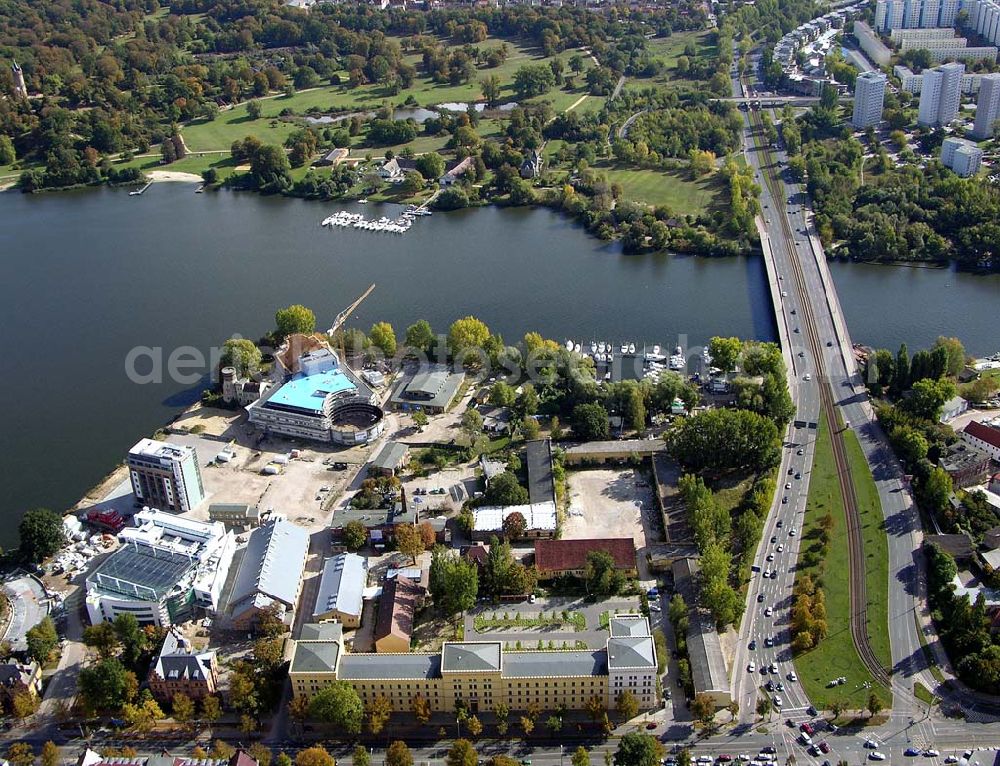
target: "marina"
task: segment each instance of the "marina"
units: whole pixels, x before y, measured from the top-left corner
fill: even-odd
[[[709,372],[711,368],[711,358],[707,347],[702,348],[701,355],[690,365],[688,355],[681,345],[677,345],[669,356],[663,353],[660,345],[656,344],[649,346],[643,344],[639,346],[631,340],[616,344],[609,341],[591,340],[587,346],[568,338],[565,342],[565,348],[569,351],[592,359],[598,372],[597,379],[607,381],[631,378],[639,378],[657,381],[666,370],[685,374],[691,366],[695,372]]]
[[[341,210],[327,217],[321,221],[320,225],[324,227],[337,228],[351,228],[360,230],[401,234],[408,231],[417,217],[428,216],[433,213],[425,206],[418,207],[411,204],[402,215],[394,219],[384,216],[377,219],[367,219],[362,214]]]

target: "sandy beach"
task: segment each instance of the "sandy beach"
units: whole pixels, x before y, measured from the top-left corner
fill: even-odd
[[[144,173],[152,182],[160,182],[164,181],[171,182],[192,182],[199,183],[204,181],[200,175],[190,173],[162,170],[152,170]]]

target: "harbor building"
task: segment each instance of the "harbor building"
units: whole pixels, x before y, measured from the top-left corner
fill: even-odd
[[[944,138],[940,157],[942,164],[951,169],[961,177],[970,177],[978,173],[982,163],[983,151],[974,142],[955,137]]]
[[[884,73],[877,71],[870,71],[859,74],[856,80],[852,124],[857,129],[863,129],[876,125],[881,121],[887,77]]]
[[[453,372],[444,365],[426,365],[402,375],[389,400],[390,406],[396,410],[409,411],[421,411],[429,413],[443,413],[452,402],[464,380],[464,373],[460,371]]]
[[[295,370],[282,385],[270,389],[246,407],[250,422],[266,433],[343,445],[366,444],[381,436],[384,426],[383,411],[372,402],[373,393],[343,365],[333,351],[325,347],[319,347],[302,354],[291,368]]]
[[[133,614],[141,625],[167,626],[203,615],[212,616],[220,610],[223,589],[236,547],[235,536],[220,523],[206,523],[147,508],[136,514],[134,520],[137,526],[123,529],[118,536],[121,546],[96,568],[86,581],[86,605],[91,624],[113,620],[120,614]]]
[[[251,534],[238,569],[228,606],[233,626],[241,630],[254,627],[260,614],[266,610],[275,609],[280,619],[289,625],[301,591],[304,569],[309,547],[309,532],[282,518],[275,518],[254,530]]]
[[[325,560],[312,618],[317,623],[336,619],[347,628],[356,628],[360,626],[363,606],[363,593],[367,583],[368,571],[366,559],[354,553],[342,553]]]
[[[976,110],[974,126],[971,135],[978,140],[990,139],[994,133],[994,125],[1000,118],[1000,73],[990,73],[982,76]]]
[[[147,677],[148,686],[155,699],[162,704],[171,702],[176,694],[182,693],[194,700],[200,700],[207,696],[217,692],[219,685],[219,671],[215,650],[197,651],[176,629],[169,629],[167,633],[158,656],[154,659]]]
[[[206,498],[196,451],[192,447],[168,443],[144,438],[132,447],[127,456],[127,463],[134,495],[143,505],[177,513],[190,512]]]
[[[925,70],[922,74],[923,79],[918,112],[918,125],[935,127],[947,125],[956,119],[959,110],[961,91],[961,83],[965,68],[963,63],[953,62]]]
[[[439,653],[356,654],[346,651],[335,627],[307,626],[293,648],[289,676],[294,697],[310,698],[336,680],[349,681],[367,708],[377,696],[386,696],[395,712],[411,711],[413,697],[419,695],[427,700],[433,712],[452,712],[461,704],[473,714],[493,711],[502,704],[512,711],[523,711],[534,705],[544,710],[567,709],[581,711],[594,696],[610,711],[625,691],[633,693],[642,710],[656,706],[657,655],[647,620],[640,615],[618,615],[609,620],[609,634],[604,648],[596,650],[551,651],[508,651],[500,641],[446,642]]]

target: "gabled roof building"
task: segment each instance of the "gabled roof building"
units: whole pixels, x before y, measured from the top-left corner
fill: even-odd
[[[215,650],[195,651],[190,643],[173,628],[167,632],[159,654],[154,660],[147,677],[147,682],[153,696],[161,703],[170,703],[176,693],[182,693],[194,700],[199,700],[218,691],[218,667]]]
[[[368,571],[366,560],[361,556],[351,553],[342,553],[325,560],[312,618],[316,623],[336,619],[346,627],[355,628],[360,626],[363,607],[363,592],[367,582]]]
[[[245,629],[254,625],[262,610],[274,608],[285,622],[289,624],[301,591],[302,577],[309,546],[309,532],[282,518],[276,518],[252,531],[239,567],[229,602],[229,610],[234,627]]]

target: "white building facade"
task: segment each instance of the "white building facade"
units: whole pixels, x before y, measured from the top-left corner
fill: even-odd
[[[977,104],[975,120],[972,136],[979,140],[984,140],[993,136],[993,124],[1000,119],[1000,73],[990,73],[982,76]]]
[[[876,71],[870,71],[859,74],[856,80],[852,124],[857,129],[863,129],[877,124],[881,121],[887,77],[884,73]]]
[[[918,112],[918,124],[925,126],[945,126],[955,120],[958,114],[960,102],[962,79],[965,69],[964,64],[954,62],[925,70],[922,75],[923,79]]]

